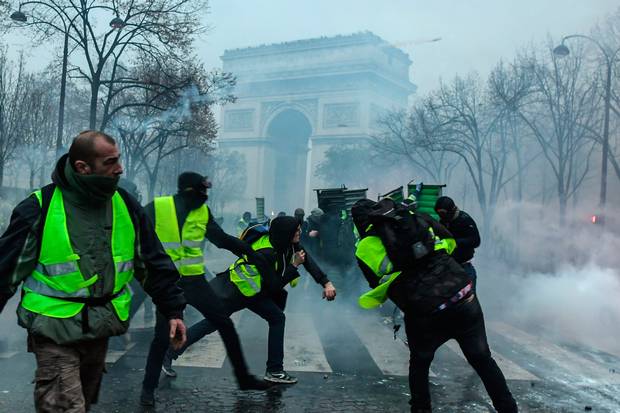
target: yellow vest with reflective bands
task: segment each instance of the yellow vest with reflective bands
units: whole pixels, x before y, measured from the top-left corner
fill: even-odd
[[[203,275],[206,271],[203,252],[209,216],[208,208],[204,204],[200,207],[191,211],[187,216],[180,235],[174,200],[172,196],[154,198],[155,220],[155,230],[166,252],[171,258],[179,272],[183,276]]]
[[[24,282],[21,304],[24,308],[32,312],[55,318],[71,318],[78,314],[86,304],[65,299],[87,299],[92,296],[88,288],[100,278],[96,273],[88,278],[81,272],[79,265],[80,257],[73,251],[68,231],[62,191],[55,187],[45,219],[38,262],[34,271]],[[111,300],[114,309],[120,320],[124,321],[128,320],[131,298],[131,292],[127,285],[132,278],[134,273],[135,229],[126,205],[117,191],[112,198],[113,219],[112,224],[112,254],[115,271],[115,280],[112,294],[117,296]],[[42,207],[42,198],[41,189],[34,193]]]
[[[242,294],[247,297],[251,297],[259,293],[261,289],[261,276],[256,266],[247,262],[247,257],[237,259],[233,264],[229,265],[229,275],[230,279],[237,287]],[[250,245],[254,251],[267,248],[274,249],[269,239],[269,235],[264,235]],[[300,278],[298,276],[288,284],[295,288]],[[275,270],[278,271],[277,264],[277,261]]]
[[[359,259],[372,270],[374,274],[378,277],[379,285],[373,289],[360,296],[358,300],[359,305],[363,308],[368,309],[376,308],[386,301],[389,287],[397,277],[401,275],[402,271],[395,271],[392,263],[389,259],[387,252],[380,238],[374,235],[368,236],[360,240],[356,249],[355,255]],[[444,249],[451,255],[456,245],[455,241],[451,238],[441,239],[435,235],[431,227],[428,228],[435,241],[434,250],[436,251]]]

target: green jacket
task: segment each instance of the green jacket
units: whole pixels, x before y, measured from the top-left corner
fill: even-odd
[[[79,179],[67,163],[66,155],[59,160],[52,181],[61,189],[65,203],[68,230],[73,249],[80,256],[79,267],[83,274],[99,274],[99,280],[89,288],[93,297],[102,297],[114,288],[114,266],[111,255],[111,200],[102,199]],[[157,239],[152,223],[135,200],[125,195],[136,232],[135,274],[152,297],[159,310],[169,318],[181,317],[185,302],[182,292],[176,285],[179,275],[172,262]],[[31,195],[19,204],[13,212],[9,226],[0,239],[0,247],[5,254],[0,260],[0,311],[21,284],[32,272],[37,262],[38,256],[41,216],[41,209],[35,196]],[[88,331],[84,333],[82,327],[82,313],[66,319],[48,317],[31,312],[19,305],[17,312],[19,324],[32,334],[44,336],[60,344],[68,344],[73,342],[122,334],[128,329],[129,321],[121,322],[113,310],[111,302],[101,306],[88,307]]]

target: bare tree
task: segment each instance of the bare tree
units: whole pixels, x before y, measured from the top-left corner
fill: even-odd
[[[54,35],[63,34],[65,41],[65,54],[73,56],[69,71],[70,75],[86,80],[89,90],[89,127],[103,129],[108,125],[112,101],[118,89],[145,88],[140,80],[127,75],[122,69],[133,59],[137,59],[138,55],[147,56],[163,68],[170,64],[182,62],[191,54],[191,47],[194,36],[206,30],[200,19],[207,8],[207,0],[132,0],[76,1],[46,0],[42,1],[23,2],[22,9],[28,12],[26,25],[34,29],[37,39],[48,40]],[[102,86],[106,91],[100,101]],[[99,108],[104,112],[98,117]]]
[[[26,76],[27,92],[26,90],[24,121],[22,125],[24,136],[18,151],[17,157],[21,163],[29,169],[29,188],[44,184],[42,182],[35,182],[35,178],[44,176],[44,172],[53,162],[54,158],[56,123],[57,97],[52,86],[53,80],[43,74],[30,74]]]
[[[484,232],[489,231],[492,220],[495,206],[504,186],[515,176],[508,173],[508,162],[512,149],[508,137],[509,129],[503,112],[497,109],[489,99],[486,91],[476,75],[471,75],[465,78],[457,77],[450,85],[442,83],[439,89],[426,98],[416,112],[416,120],[422,132],[423,143],[429,150],[452,153],[460,158],[474,187],[477,200],[483,216]]]
[[[620,126],[620,7],[616,12],[607,19],[603,24],[595,26],[592,32],[592,36],[611,58],[612,68],[611,66],[610,105],[611,115],[610,122],[611,124],[609,136],[609,149],[608,158],[610,162],[618,180],[620,180],[620,134],[613,131],[618,131]],[[607,68],[607,63],[599,51],[594,48],[594,52],[598,57],[598,66],[599,70],[603,70]],[[594,137],[599,144],[603,145],[603,131],[599,130],[592,130]],[[603,72],[599,73],[601,81],[605,78]],[[601,85],[601,91],[604,90],[604,85]]]
[[[438,183],[447,182],[459,159],[444,151],[432,151],[425,143],[423,124],[424,118],[424,107],[414,106],[410,112],[399,110],[388,112],[378,119],[378,125],[382,132],[372,137],[373,149],[381,156],[398,162],[403,160],[418,170],[424,171],[433,182]]]
[[[589,168],[589,163],[594,143],[591,131],[597,129],[594,124],[601,121],[597,111],[601,98],[598,79],[584,66],[584,56],[582,51],[576,50],[568,57],[559,60],[548,48],[541,56],[533,52],[520,56],[510,68],[505,70],[496,70],[491,77],[492,90],[496,99],[502,102],[506,110],[517,115],[534,136],[551,170],[555,180],[560,209],[560,218],[564,220],[568,201],[575,193],[586,178]]]
[[[226,209],[226,205],[238,198],[238,194],[244,192],[247,184],[247,173],[246,160],[242,154],[236,151],[218,151],[209,153],[206,157],[205,170],[214,186],[210,193],[210,205],[214,207],[214,214],[221,216]]]
[[[7,162],[14,156],[17,146],[23,141],[24,125],[24,116],[26,112],[26,107],[28,95],[26,87],[26,78],[23,57],[21,57],[16,65],[13,64],[8,60],[5,49],[0,49],[0,184],[1,186],[5,173],[5,169]]]
[[[132,179],[141,172],[147,175],[148,197],[153,197],[160,167],[164,159],[178,152],[190,147],[206,154],[211,148],[211,144],[217,133],[217,125],[211,107],[214,103],[224,103],[234,100],[230,92],[236,81],[229,73],[213,72],[206,72],[202,66],[187,62],[172,73],[159,71],[157,65],[144,64],[136,68],[137,75],[148,88],[128,89],[115,97],[118,101],[111,122],[111,127],[119,138],[121,147],[125,155],[127,176]]]

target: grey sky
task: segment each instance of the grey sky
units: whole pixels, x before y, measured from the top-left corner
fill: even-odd
[[[511,59],[518,49],[532,42],[543,43],[548,33],[557,38],[570,33],[587,33],[593,25],[615,11],[620,3],[616,0],[361,0],[212,0],[207,22],[213,29],[197,41],[198,54],[208,67],[221,67],[219,58],[225,49],[333,35],[369,30],[406,51],[414,61],[411,73],[413,82],[419,86],[418,93],[422,94],[437,86],[439,77],[450,80],[456,73],[465,74],[475,69],[485,75],[501,57]],[[49,48],[32,50],[22,31],[6,37],[12,55],[23,48],[34,61],[34,67],[45,64],[50,57]],[[424,44],[425,40],[442,37],[440,42]]]
[[[424,93],[437,85],[439,77],[450,79],[456,74],[477,70],[485,75],[501,57],[511,59],[517,50],[531,42],[545,42],[548,33],[555,37],[578,32],[585,33],[598,21],[602,20],[620,6],[617,0],[387,0],[212,0],[210,13],[207,19],[212,27],[211,32],[200,41],[199,54],[209,66],[220,66],[219,57],[225,49],[339,34],[347,34],[359,31],[369,30],[400,47],[408,53],[414,62],[412,68],[412,81],[417,84],[419,93]],[[436,43],[414,44],[441,36],[441,41]]]

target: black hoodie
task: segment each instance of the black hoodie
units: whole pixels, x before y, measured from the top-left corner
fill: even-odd
[[[299,224],[298,220],[290,216],[275,217],[270,223],[269,236],[273,249],[259,250],[268,260],[271,268],[275,268],[274,278],[262,274],[267,293],[274,293],[283,288],[287,283],[300,276],[296,267],[292,265],[292,260],[295,250],[293,240]]]

